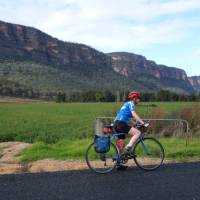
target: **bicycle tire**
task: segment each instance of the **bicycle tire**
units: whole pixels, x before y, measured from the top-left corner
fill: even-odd
[[[89,168],[93,171],[97,173],[103,174],[111,172],[116,166],[119,159],[119,154],[116,146],[111,142],[110,147],[110,151],[106,152],[108,153],[99,153],[95,152],[94,147],[94,142],[90,144],[87,149],[86,152],[85,156],[86,162]],[[105,160],[101,160],[101,156],[103,155],[105,159],[110,157],[111,155],[109,157],[109,152],[110,154],[112,153],[111,151],[114,151],[114,154],[110,159],[114,161],[110,161],[110,167],[108,166],[104,168],[101,167],[102,165],[106,163],[106,161]],[[93,161],[90,157],[90,154],[94,157],[94,159]],[[97,159],[95,159],[95,158],[99,158]],[[113,150],[112,149],[113,147]]]
[[[141,140],[138,140],[136,144],[133,149],[134,158],[133,158],[136,164],[139,168],[147,171],[151,171],[156,169],[160,167],[162,165],[165,155],[164,149],[160,142],[156,139],[152,137],[143,137],[142,141],[143,141],[146,147],[142,144]],[[148,149],[146,151],[145,147],[146,148]],[[148,151],[149,151],[149,153],[145,152]]]

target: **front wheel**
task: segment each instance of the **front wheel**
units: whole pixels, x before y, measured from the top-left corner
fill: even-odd
[[[164,150],[160,142],[154,138],[150,137],[143,137],[145,138],[141,138],[136,144],[133,150],[134,154],[135,154],[134,159],[134,160],[138,167],[144,170],[151,171],[149,170],[154,170],[161,166],[163,162],[165,155]]]
[[[100,173],[107,173],[112,171],[115,167],[116,166],[119,159],[119,155],[116,147],[112,142],[110,145],[110,149],[108,152],[104,153],[98,153],[96,152],[94,147],[94,143],[93,143],[89,145],[87,149],[86,154],[85,156],[88,167],[95,172]]]

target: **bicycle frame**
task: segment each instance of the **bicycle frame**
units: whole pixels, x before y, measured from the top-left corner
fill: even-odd
[[[146,144],[144,143],[143,136],[139,136],[141,137],[137,140],[140,141],[147,155],[150,155],[151,154]],[[125,134],[123,133],[121,133],[113,132],[111,139],[111,141],[116,140],[119,138],[117,137]],[[120,157],[120,150],[118,148],[117,146],[117,149]]]
[[[113,132],[111,139],[111,141],[118,139],[118,136],[123,135],[125,134],[123,133],[121,133]]]
[[[111,166],[110,170],[104,172],[100,171],[96,171],[95,170],[95,165],[92,167],[88,158],[88,153],[94,143],[90,144],[87,150],[86,156],[86,160],[89,167],[89,168],[99,173],[105,173],[109,172],[114,169],[117,164],[125,164],[127,163],[129,159],[134,159],[135,162],[138,167],[144,170],[145,170],[149,171],[154,170],[161,166],[162,163],[164,158],[164,150],[161,144],[155,138],[151,137],[146,137],[142,134],[132,148],[131,153],[127,153],[117,146],[113,141],[119,139],[119,136],[126,135],[123,133],[118,133],[114,131],[113,131],[111,136],[110,137],[110,141],[115,150],[115,155],[109,155],[108,153],[108,158],[105,152],[101,154],[100,155],[99,159],[104,162],[104,166],[107,166],[106,161],[107,163],[107,158],[112,159],[113,163],[113,169]],[[135,150],[141,148],[140,147],[141,146],[142,147],[144,151],[143,150],[144,155],[149,156],[151,156],[151,152],[154,156],[154,149],[153,151],[151,150],[151,146],[148,145],[150,144],[145,142],[147,141],[154,142],[151,144],[156,144],[159,149],[158,149],[160,154],[158,155],[159,157],[158,161],[154,164],[149,166],[142,162],[140,158],[143,158],[139,151]],[[137,149],[138,145],[139,144],[139,148],[138,147]]]

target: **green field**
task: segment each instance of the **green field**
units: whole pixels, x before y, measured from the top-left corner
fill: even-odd
[[[26,104],[0,104],[0,141],[20,141],[31,142],[42,141],[48,143],[53,143],[57,142],[62,139],[73,139],[77,138],[80,139],[90,137],[94,134],[94,128],[95,120],[97,116],[113,116],[115,111],[119,105],[111,103],[113,104],[90,103],[86,104],[82,103],[61,104],[51,103],[30,103]]]
[[[31,147],[23,152],[23,161],[30,161],[44,158],[67,159],[83,159],[86,148],[92,139],[95,133],[94,127],[96,117],[103,116],[114,116],[122,104],[120,103],[65,103],[67,104],[45,103],[37,102],[35,103],[4,103],[0,104],[0,142],[11,141],[21,141],[33,143],[35,144]],[[198,127],[200,127],[200,120],[198,121],[198,116],[200,103],[176,103],[148,103],[152,106],[146,107],[147,103],[142,106],[137,106],[137,111],[143,118],[154,118],[158,117],[163,118],[180,118],[185,112],[186,114],[185,119],[189,116],[190,124],[195,129],[191,129],[199,132]],[[199,160],[200,158],[199,138],[195,136],[190,142],[189,146],[185,148],[185,138],[159,138],[164,145],[168,159],[183,160]],[[190,111],[193,106],[194,110]],[[196,115],[193,117],[195,111]]]
[[[82,139],[90,137],[94,135],[94,126],[96,117],[103,116],[114,116],[117,112],[121,105],[121,103],[71,103],[64,104],[48,103],[29,103],[21,104],[0,104],[0,142],[9,141],[23,141],[32,143],[38,141],[42,141],[46,143],[55,143],[63,139]],[[179,110],[193,105],[197,103],[153,103],[158,106],[154,107],[138,106],[137,110],[142,117],[147,118],[151,118],[158,117],[162,118],[177,117],[172,115],[177,115],[173,113],[175,113]]]

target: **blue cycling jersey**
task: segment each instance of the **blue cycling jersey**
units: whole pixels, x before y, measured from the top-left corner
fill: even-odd
[[[128,123],[130,119],[131,117],[132,119],[132,111],[136,110],[135,109],[135,106],[133,102],[134,101],[129,101],[125,103],[124,104],[121,108],[114,121],[123,121],[128,124]]]

